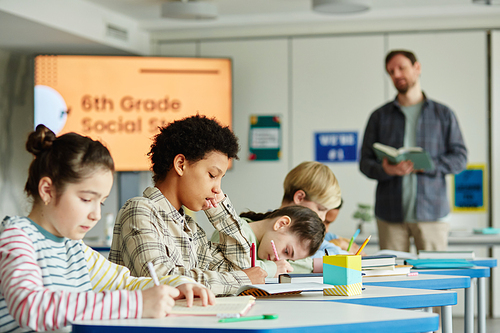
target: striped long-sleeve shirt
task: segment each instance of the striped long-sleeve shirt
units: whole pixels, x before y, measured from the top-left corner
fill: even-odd
[[[12,332],[69,330],[73,321],[79,320],[131,318],[140,318],[142,314],[142,290],[154,286],[152,279],[146,277],[138,278],[130,276],[130,272],[127,268],[112,263],[80,241],[56,237],[25,217],[5,217],[0,226],[0,332]],[[185,277],[167,276],[161,278],[161,282],[175,287],[194,280]]]

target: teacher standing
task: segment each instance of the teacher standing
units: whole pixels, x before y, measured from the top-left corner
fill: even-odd
[[[377,220],[380,248],[410,252],[410,238],[413,237],[417,250],[446,250],[448,241],[449,223],[445,220],[450,210],[447,196],[445,175],[450,174],[458,174],[466,168],[467,152],[457,119],[452,110],[446,106],[427,98],[420,86],[421,65],[412,52],[404,50],[393,50],[386,57],[385,64],[386,70],[398,92],[396,98],[376,110],[371,114],[366,127],[361,152],[360,171],[368,177],[378,181],[376,196],[375,213]],[[412,161],[403,161],[398,164],[391,164],[385,159],[380,163],[373,150],[373,145],[376,141],[395,148],[420,146],[429,153],[436,167],[430,171],[414,170]]]

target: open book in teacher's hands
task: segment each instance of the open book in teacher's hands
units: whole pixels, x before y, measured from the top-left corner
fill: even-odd
[[[390,164],[397,164],[403,161],[409,160],[413,162],[414,166],[414,170],[422,170],[429,171],[435,168],[434,164],[428,152],[420,147],[402,147],[398,149],[393,147],[382,144],[377,142],[373,144],[373,148],[376,155],[380,160],[387,158]]]

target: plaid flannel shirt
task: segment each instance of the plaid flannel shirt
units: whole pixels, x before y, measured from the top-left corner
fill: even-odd
[[[416,141],[418,146],[428,151],[435,165],[434,170],[417,174],[416,220],[421,221],[435,221],[447,215],[450,209],[447,196],[445,174],[457,174],[465,169],[467,161],[467,152],[457,120],[452,110],[446,106],[428,99],[424,95],[425,99],[417,122]],[[375,215],[380,219],[390,222],[403,222],[402,193],[402,177],[386,175],[373,150],[373,143],[378,142],[397,148],[403,147],[404,141],[405,117],[396,98],[395,100],[384,105],[372,113],[367,124],[361,150],[360,169],[367,177],[378,180],[376,194]]]
[[[117,264],[127,266],[133,276],[149,276],[147,262],[151,261],[158,275],[162,276],[178,274],[188,276],[210,288],[217,295],[234,294],[241,285],[250,284],[250,280],[242,270],[250,267],[250,245],[241,232],[241,227],[235,212],[230,201],[227,197],[215,208],[211,208],[205,212],[210,221],[224,239],[224,244],[214,244],[208,241],[205,232],[190,216],[185,215],[174,208],[157,187],[148,187],[144,192],[142,197],[130,198],[121,209],[118,214],[114,229],[112,243],[109,256],[109,260]]]

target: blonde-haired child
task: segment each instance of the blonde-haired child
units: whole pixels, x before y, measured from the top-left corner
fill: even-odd
[[[337,216],[342,205],[341,190],[337,179],[334,173],[327,165],[314,161],[305,161],[293,168],[286,176],[283,184],[284,192],[281,208],[290,205],[299,205],[307,207],[315,211],[324,222],[327,230],[324,241],[317,252],[313,256],[313,258],[321,258],[325,253],[325,249],[330,254],[345,254],[349,240],[338,236],[328,231],[329,226],[333,223]],[[357,244],[352,244],[350,252],[355,253],[359,247]]]
[[[191,305],[193,301],[193,295],[201,297],[203,305],[214,304],[215,300],[212,292],[187,277],[173,276],[161,277],[159,286],[155,286],[151,278],[144,277],[140,278],[132,277],[128,269],[110,262],[80,240],[101,218],[101,206],[109,194],[113,180],[114,164],[109,152],[101,143],[74,133],[69,133],[58,137],[44,125],[38,125],[35,131],[30,134],[25,148],[36,156],[30,166],[25,191],[34,200],[32,210],[27,217],[5,217],[0,226],[0,331],[5,332],[25,331],[70,330],[72,321],[80,320],[154,317],[162,317],[169,313],[177,298],[186,297]]]

